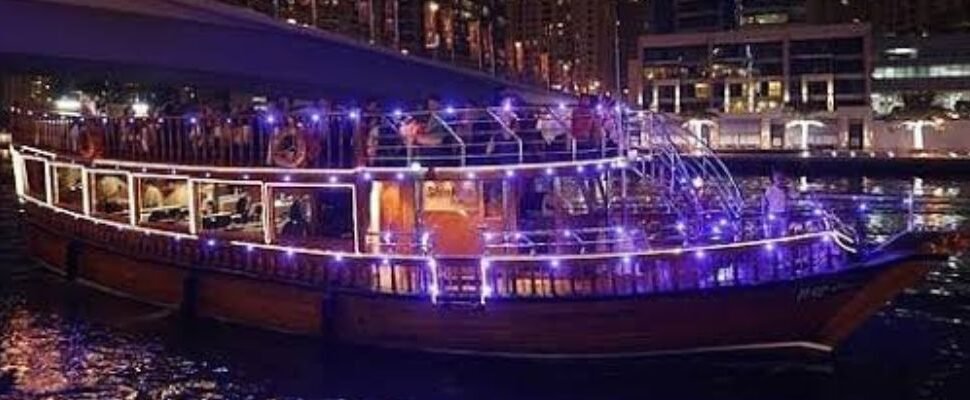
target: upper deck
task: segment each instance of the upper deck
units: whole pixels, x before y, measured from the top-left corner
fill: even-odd
[[[190,114],[174,117],[62,117],[25,111],[17,113],[14,141],[65,156],[91,160],[106,160],[190,166],[306,169],[353,169],[361,167],[389,168],[503,166],[612,159],[627,149],[625,129],[635,127],[620,113],[593,108],[543,107],[512,107],[507,104],[501,107],[466,109],[447,107],[433,111],[406,112],[398,110],[384,113],[349,110],[337,112],[309,108],[290,113],[265,112],[255,115]]]

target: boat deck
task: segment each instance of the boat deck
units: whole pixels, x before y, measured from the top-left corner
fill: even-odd
[[[769,234],[769,216],[743,209],[730,177],[716,159],[708,160],[689,136],[670,136],[641,115],[589,109],[582,113],[565,107],[512,108],[507,106],[481,109],[444,108],[435,112],[371,114],[353,110],[337,114],[297,113],[228,118],[193,116],[174,118],[68,118],[19,114],[13,145],[21,197],[45,215],[74,217],[63,221],[51,216],[42,224],[105,244],[123,243],[137,255],[155,257],[289,280],[299,275],[308,284],[394,295],[483,304],[494,298],[624,297],[660,292],[762,283],[838,271],[854,251],[852,235],[831,216],[808,201],[784,217],[781,228]],[[286,231],[307,195],[325,203],[343,202],[347,235],[309,239],[306,227],[298,240]],[[559,197],[547,211],[548,196],[522,188],[523,184],[555,187]],[[146,203],[174,187],[181,199],[167,206]],[[668,187],[665,192],[638,192],[631,179]],[[683,161],[679,152],[689,147],[700,162]],[[590,126],[577,132],[577,117]]]

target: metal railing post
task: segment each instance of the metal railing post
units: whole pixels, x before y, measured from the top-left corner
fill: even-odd
[[[524,162],[524,144],[521,138],[515,133],[513,129],[509,126],[494,112],[492,108],[486,108],[486,112],[496,121],[503,130],[506,133],[516,140],[519,148],[519,163]]]
[[[461,155],[460,158],[460,165],[465,166],[466,164],[467,152],[465,144],[463,139],[452,129],[450,125],[441,118],[437,112],[431,112],[430,114],[432,118],[433,118],[444,127],[451,137],[458,143]]]

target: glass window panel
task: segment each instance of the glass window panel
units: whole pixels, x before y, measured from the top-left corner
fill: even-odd
[[[263,213],[264,209],[261,186],[257,184],[220,183],[200,181],[195,183],[197,192],[197,217],[200,230],[204,233],[214,234],[251,241],[263,241]]]
[[[117,174],[93,173],[91,181],[94,185],[91,191],[92,201],[92,214],[100,217],[128,223],[129,213],[129,197],[127,176],[123,174]]]
[[[353,202],[353,193],[351,187],[275,187],[273,191],[274,220],[273,225],[276,239],[279,243],[318,247],[331,250],[352,251],[354,247],[355,234],[354,217],[356,208]]]
[[[139,224],[165,230],[184,232],[189,232],[189,202],[188,181],[184,179],[137,178],[139,193]]]
[[[768,97],[782,97],[783,91],[782,82],[778,81],[769,81],[768,84]]]
[[[711,86],[706,83],[698,83],[694,85],[694,91],[696,98],[701,99],[709,99],[711,96]]]
[[[43,162],[35,160],[24,160],[24,172],[26,181],[24,186],[25,194],[32,198],[41,201],[46,201],[46,178],[45,165]]]
[[[54,189],[54,202],[57,206],[76,211],[82,211],[83,207],[83,201],[82,172],[81,168],[73,167],[55,167],[54,170],[56,182]]]

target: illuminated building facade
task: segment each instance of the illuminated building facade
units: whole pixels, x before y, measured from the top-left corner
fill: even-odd
[[[802,0],[739,0],[737,9],[740,16],[739,20],[740,26],[767,25],[806,22],[806,4],[810,1]]]
[[[620,73],[621,85],[624,96],[629,94],[629,84],[628,80],[630,61],[636,59],[638,50],[637,44],[638,38],[642,35],[655,32],[660,28],[657,23],[659,20],[656,8],[658,4],[656,0],[619,0],[617,11],[619,26],[619,33]]]
[[[970,0],[810,0],[806,8],[810,20],[837,22],[870,22],[875,36],[885,35],[896,36],[942,34],[947,33],[970,32]]]
[[[884,38],[877,41],[876,65],[873,74],[873,108],[878,116],[886,116],[905,109],[914,104],[907,104],[907,99],[913,95],[925,94],[935,107],[952,111],[970,118],[970,34],[950,34],[925,37],[908,37]]]
[[[616,0],[508,0],[510,59],[513,74],[523,79],[542,83],[553,89],[579,93],[606,94],[615,92],[617,16]]]
[[[737,13],[738,5],[736,0],[673,0],[672,8],[674,19],[674,32],[705,32],[725,30],[737,27]]]
[[[862,147],[867,141],[867,126],[871,120],[869,76],[871,69],[871,36],[868,26],[863,23],[825,26],[797,25],[766,26],[758,29],[704,33],[682,33],[663,35],[645,35],[639,39],[640,54],[630,71],[631,100],[646,109],[692,116],[708,115],[718,120],[719,128],[708,137],[714,146],[748,148],[800,148],[798,130],[788,125],[791,121],[810,117],[822,121],[824,126],[815,128],[808,147]]]
[[[403,53],[425,57],[479,70],[497,75],[503,75],[506,68],[505,55],[505,0],[220,0],[226,3],[249,8],[297,25],[313,26],[359,40],[399,50]]]

